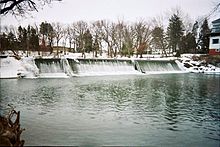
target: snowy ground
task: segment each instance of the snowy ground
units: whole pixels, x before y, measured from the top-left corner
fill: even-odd
[[[0,78],[16,78],[18,77],[18,73],[22,71],[24,71],[24,67],[23,69],[21,62],[17,60],[13,57],[8,57],[6,58],[0,59]]]
[[[24,57],[19,60],[18,60],[13,57],[8,57],[6,58],[0,58],[0,78],[17,78],[21,77],[25,75],[28,78],[35,78],[39,71],[34,62],[33,58],[29,57]]]
[[[186,55],[182,55],[182,56],[179,60],[181,61],[179,62],[180,61],[176,61],[180,63],[177,63],[179,67],[180,67],[184,70],[189,71],[187,72],[197,73],[214,74],[220,74],[220,68],[210,64],[206,64],[205,61],[193,61],[192,58],[194,55],[190,54],[184,54]],[[198,54],[197,56],[199,56]]]

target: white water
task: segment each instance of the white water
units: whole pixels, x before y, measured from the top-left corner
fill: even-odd
[[[114,62],[108,61],[104,61],[104,60],[102,61],[91,61],[84,63],[86,62],[80,62],[77,66],[79,76],[86,76],[103,75],[124,75],[141,74],[141,73],[134,69],[134,66],[125,61],[112,61]]]
[[[64,73],[60,72],[62,73],[42,73],[37,77],[42,78],[68,78],[69,76]]]
[[[67,78],[73,76],[89,76],[112,75],[136,75],[145,73],[146,74],[152,74],[175,73],[183,73],[184,71],[177,67],[180,65],[173,63],[169,63],[165,61],[161,61],[156,63],[152,62],[153,63],[148,63],[148,61],[141,61],[139,64],[139,60],[118,60],[104,59],[94,60],[84,59],[86,60],[79,59],[79,61],[76,59],[68,59],[64,58],[58,59],[35,59],[30,57],[22,58],[21,60],[17,60],[13,57],[8,57],[6,58],[1,58],[0,78],[17,78],[19,74],[24,76],[24,78]],[[135,68],[135,63],[136,65],[136,71]]]
[[[62,59],[60,60],[55,59],[57,60],[49,59],[36,59],[35,61],[37,66],[39,70],[39,76],[37,77],[42,78],[67,78],[68,76],[65,72],[64,68],[62,67],[64,67],[64,63]]]
[[[60,66],[60,63],[58,62],[53,62],[51,63],[40,63],[40,68],[39,66],[40,72],[41,73],[62,73],[63,71]]]
[[[61,62],[63,65],[63,69],[65,73],[69,76],[76,76],[71,67],[67,59],[66,58],[62,58],[61,61]]]
[[[178,66],[175,62],[167,61],[137,61],[135,62],[139,64],[139,66],[140,70],[145,73],[151,74],[160,73],[158,74],[163,73],[182,73],[183,71]]]

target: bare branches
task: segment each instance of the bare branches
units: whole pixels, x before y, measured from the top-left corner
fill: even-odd
[[[0,116],[0,129],[1,127],[0,134],[0,146],[17,146],[19,147],[24,145],[24,140],[20,140],[20,136],[22,132],[25,129],[21,129],[20,126],[20,111],[18,111],[18,112],[13,109],[14,110],[11,110],[8,116],[9,117],[4,117]],[[14,118],[14,122],[13,120]]]
[[[39,6],[40,7],[42,7],[46,4],[50,4],[53,1],[62,1],[60,0],[2,0],[0,1],[1,9],[0,14],[3,15],[8,15],[6,14],[10,13],[15,16],[22,16],[29,12],[34,11],[38,11]]]
[[[32,11],[36,10],[37,11],[36,7],[36,3],[34,1],[30,0],[4,0],[0,2],[2,4],[1,15],[5,15],[9,13],[10,12],[15,15],[19,14],[23,15],[26,11]]]
[[[220,12],[220,3],[217,3],[210,13],[204,18],[208,18],[215,13],[216,13]]]

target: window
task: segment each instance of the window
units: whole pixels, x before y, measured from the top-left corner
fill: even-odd
[[[219,39],[212,39],[212,44],[218,44],[219,43]]]

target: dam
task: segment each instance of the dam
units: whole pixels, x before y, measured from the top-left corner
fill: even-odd
[[[157,60],[144,60],[122,59],[83,59],[81,58],[77,59],[63,58],[59,59],[57,58],[51,59],[34,59],[36,65],[39,70],[39,77],[52,77],[61,76],[65,77],[70,76],[68,77],[75,76],[91,76],[114,75],[127,75],[150,74],[173,73],[182,73],[183,71],[178,66],[178,64],[176,64],[175,60],[167,60],[163,61]]]

